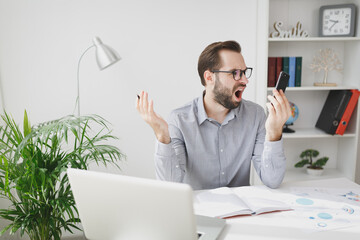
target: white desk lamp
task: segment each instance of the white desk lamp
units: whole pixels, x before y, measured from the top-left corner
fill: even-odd
[[[93,41],[93,45],[87,48],[83,53],[80,58],[78,62],[77,75],[77,100],[78,116],[80,116],[80,94],[79,75],[80,63],[83,57],[87,51],[94,47],[96,48],[96,58],[99,69],[102,70],[112,65],[118,61],[122,59],[121,58],[117,52],[110,47],[102,43],[102,42],[99,37],[94,37]]]

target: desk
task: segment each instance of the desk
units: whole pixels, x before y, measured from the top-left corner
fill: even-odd
[[[229,219],[227,221],[227,225],[219,238],[221,240],[235,240],[244,239],[248,240],[261,239],[323,239],[329,240],[334,239],[348,240],[353,239],[360,239],[360,225],[347,228],[318,232],[307,232],[301,229],[301,226],[298,226],[295,220],[293,225],[290,221],[286,227],[279,224],[278,221],[291,212],[279,212],[260,215],[240,217]],[[334,178],[336,179],[315,180],[300,182],[287,182],[282,184],[280,188],[276,189],[276,191],[289,192],[291,187],[318,187],[341,188],[359,188],[359,185],[345,178]]]

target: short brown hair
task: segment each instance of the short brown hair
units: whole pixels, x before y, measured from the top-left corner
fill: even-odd
[[[222,42],[215,42],[207,46],[203,51],[199,57],[198,62],[198,72],[201,79],[201,82],[204,87],[206,84],[205,80],[203,75],[206,70],[212,70],[221,68],[222,65],[221,60],[219,55],[219,51],[224,49],[234,51],[240,53],[241,53],[241,48],[239,44],[235,41],[226,41]]]

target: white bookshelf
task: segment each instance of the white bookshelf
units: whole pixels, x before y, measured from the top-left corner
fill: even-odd
[[[339,138],[354,137],[357,135],[354,133],[346,133],[343,135],[331,135],[324,132],[314,127],[312,128],[299,128],[290,126],[290,128],[295,130],[296,132],[296,134],[290,133],[284,133],[283,136],[284,139],[299,139],[318,138]]]
[[[286,92],[293,91],[321,91],[338,90],[342,90],[355,89],[358,87],[354,85],[355,86],[342,86],[324,87],[309,86],[293,87],[288,87],[286,88]],[[268,87],[267,90],[269,92],[273,92],[271,91],[275,88],[273,87]]]
[[[339,42],[348,41],[359,41],[360,39],[360,37],[309,37],[305,38],[269,38],[268,41],[271,42],[318,42],[316,41],[323,42],[328,42],[341,41]]]
[[[323,173],[321,176],[316,176],[308,175],[305,168],[301,168],[303,169],[296,169],[288,170],[285,175],[284,180],[285,182],[298,181],[299,181],[299,179],[307,181],[308,180],[317,180],[324,179],[335,178],[346,177],[345,175],[338,170],[333,168],[327,168]]]
[[[267,57],[294,56],[303,56],[301,87],[290,87],[286,89],[287,98],[298,106],[300,114],[294,125],[289,127],[297,132],[283,134],[285,154],[287,158],[287,169],[285,181],[304,180],[313,178],[306,174],[305,169],[295,169],[294,164],[300,160],[299,156],[302,151],[308,148],[313,148],[319,150],[320,156],[328,156],[329,160],[325,167],[324,178],[337,177],[345,177],[360,184],[359,143],[359,124],[360,114],[359,103],[354,111],[344,135],[330,135],[316,128],[315,125],[326,98],[330,90],[356,89],[360,88],[360,36],[360,24],[357,17],[356,37],[318,37],[319,11],[320,6],[325,5],[347,3],[356,3],[359,12],[360,0],[347,1],[343,0],[330,1],[316,0],[259,0],[258,16],[262,16],[258,20],[258,41],[257,68],[262,69],[257,71],[257,91],[256,101],[264,107],[267,100],[267,95],[271,94],[272,88],[267,88]],[[314,73],[308,67],[319,50],[325,48],[333,48],[343,64],[343,73],[329,72],[328,82],[338,83],[336,87],[314,87],[313,82],[322,82],[323,73]],[[298,21],[302,22],[303,30],[307,30],[310,36],[309,38],[294,38],[290,39],[268,38],[269,34],[274,31],[273,26],[274,21],[283,21],[284,25],[283,29],[288,30],[295,26]],[[258,184],[260,180],[254,173],[252,184]],[[266,30],[263,25],[267,26]]]

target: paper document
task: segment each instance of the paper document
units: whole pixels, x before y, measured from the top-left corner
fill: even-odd
[[[225,218],[234,216],[259,214],[269,212],[278,211],[291,210],[291,207],[285,203],[272,198],[273,194],[265,188],[246,187],[232,188],[223,187],[211,190],[202,191],[195,194],[194,208],[195,214],[213,217]]]
[[[294,211],[291,213],[299,219],[302,219],[305,229],[316,231],[323,231],[349,227],[359,225],[360,223],[360,211],[359,198],[360,188],[347,189],[343,188],[297,187],[291,188],[291,193],[287,194],[287,203],[293,207]]]

